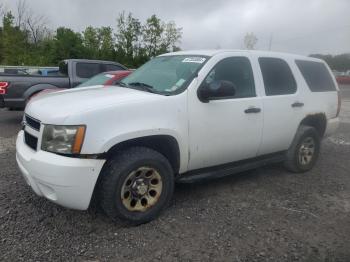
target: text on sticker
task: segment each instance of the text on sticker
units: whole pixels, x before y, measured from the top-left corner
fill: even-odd
[[[189,58],[186,58],[181,62],[186,63],[200,63],[200,64],[204,62],[206,59],[201,57],[187,57]]]

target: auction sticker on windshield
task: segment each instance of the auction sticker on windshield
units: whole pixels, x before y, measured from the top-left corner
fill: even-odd
[[[181,62],[186,63],[197,63],[202,64],[206,59],[202,57],[189,57],[187,58],[186,58]]]

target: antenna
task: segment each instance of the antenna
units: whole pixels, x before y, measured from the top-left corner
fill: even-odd
[[[269,46],[268,50],[271,51],[273,37],[273,33],[271,33],[270,36],[269,42]]]

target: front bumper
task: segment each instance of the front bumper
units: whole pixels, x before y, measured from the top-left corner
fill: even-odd
[[[105,161],[106,160],[90,159],[70,158],[39,150],[35,151],[28,147],[24,142],[24,132],[20,131],[17,138],[16,145],[16,159],[20,170],[28,185],[30,185],[36,194],[44,197],[51,201],[68,208],[82,210],[86,210],[89,206],[93,191],[98,177]]]

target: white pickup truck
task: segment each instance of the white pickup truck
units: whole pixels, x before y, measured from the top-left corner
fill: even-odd
[[[52,93],[33,99],[26,107],[22,130],[18,133],[16,158],[22,174],[35,193],[65,207],[82,210],[88,209],[93,196],[112,219],[120,218],[132,223],[144,223],[155,218],[171,199],[176,181],[191,182],[200,179],[220,177],[274,162],[284,162],[288,170],[295,172],[306,172],[314,166],[319,154],[321,139],[335,131],[339,123],[340,98],[337,85],[327,65],[321,60],[308,57],[277,53],[255,51],[214,50],[210,51],[188,51],[165,54],[151,60],[122,81],[119,86],[107,88],[96,87],[82,88]]]

